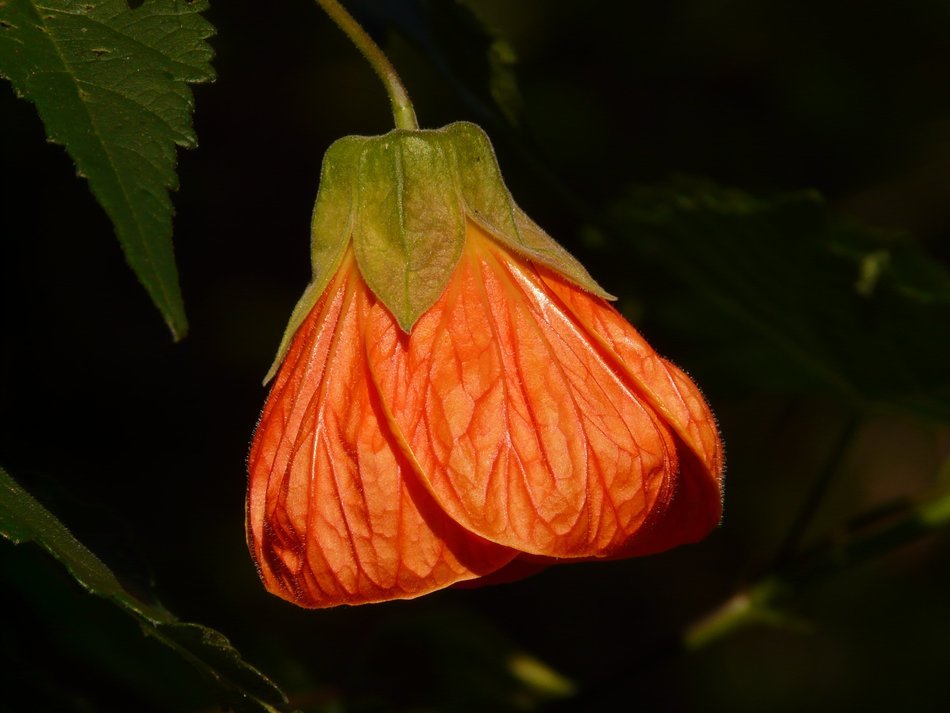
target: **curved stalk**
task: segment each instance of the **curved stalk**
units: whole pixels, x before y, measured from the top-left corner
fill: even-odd
[[[380,48],[345,8],[336,0],[315,0],[337,26],[343,31],[368,61],[383,84],[389,97],[396,128],[414,130],[419,129],[414,110],[405,88],[392,64]]]

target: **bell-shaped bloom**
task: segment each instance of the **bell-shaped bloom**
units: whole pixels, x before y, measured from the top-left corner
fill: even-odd
[[[516,208],[501,183],[490,147],[479,129],[463,123],[438,132],[398,132],[328,152],[314,218],[314,280],[294,314],[278,358],[279,367],[249,454],[248,544],[266,587],[275,594],[307,608],[414,597],[458,583],[510,580],[552,563],[643,555],[698,540],[716,526],[721,514],[722,450],[714,419],[698,389],[682,371],[658,355],[612,306],[584,269]],[[410,158],[434,145],[436,157]],[[398,164],[390,184],[388,151]],[[488,178],[471,177],[488,163]]]

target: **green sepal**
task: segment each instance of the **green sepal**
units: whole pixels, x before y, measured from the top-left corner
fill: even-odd
[[[372,140],[362,137],[348,136],[338,140],[331,145],[324,156],[319,187],[311,224],[311,250],[312,278],[303,295],[295,306],[281,340],[276,357],[264,379],[265,385],[274,377],[290,346],[293,336],[320,298],[340,264],[352,234],[355,211],[357,187],[356,183],[357,173],[353,168],[359,164],[365,142]]]
[[[491,142],[483,130],[470,122],[458,122],[445,127],[445,139],[454,151],[457,164],[455,173],[468,217],[501,243],[527,259],[553,270],[584,290],[605,299],[616,299],[600,287],[581,264],[522,211],[514,201],[503,180]]]
[[[429,309],[444,292],[463,250],[465,238],[465,216],[453,178],[453,160],[437,132],[397,130],[382,137],[368,140],[359,165],[357,208],[353,236],[354,254],[363,278],[374,293],[395,317],[402,329],[408,333],[417,319]]]
[[[503,180],[488,136],[473,123],[459,122],[437,130],[395,130],[379,137],[346,137],[335,142],[325,155],[312,224],[312,280],[293,312],[265,384],[275,375],[298,328],[319,300],[338,268],[350,240],[362,279],[407,333],[444,292],[464,249],[467,220],[478,225],[500,243],[526,259],[553,270],[586,291],[606,299],[615,299],[597,284],[583,266],[530,219],[514,202]]]

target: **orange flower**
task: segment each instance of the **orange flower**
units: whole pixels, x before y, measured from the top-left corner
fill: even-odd
[[[291,323],[281,365],[254,437],[249,461],[248,544],[266,587],[275,594],[307,608],[410,598],[468,580],[505,580],[556,562],[643,555],[701,539],[717,524],[721,511],[722,451],[714,420],[697,387],[677,368],[660,357],[602,297],[577,284],[587,276],[571,258],[529,259],[469,216],[485,216],[467,205],[459,254],[438,294],[410,320],[401,319],[385,287],[370,286],[366,244],[347,237],[330,273],[317,280]],[[520,227],[534,247],[546,236],[519,212]],[[315,255],[320,218],[315,214]]]

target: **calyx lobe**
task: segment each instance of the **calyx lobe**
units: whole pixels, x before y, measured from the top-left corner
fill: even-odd
[[[393,315],[406,333],[439,298],[452,276],[464,246],[467,220],[475,223],[514,253],[556,272],[583,289],[604,299],[612,299],[568,252],[536,225],[515,203],[505,185],[491,144],[486,134],[474,123],[458,122],[436,130],[394,130],[380,137],[345,137],[332,144],[325,155],[312,223],[312,256],[313,279],[294,310],[275,361],[264,383],[274,375],[295,333],[339,267],[347,245],[352,241],[356,263],[366,284]]]

